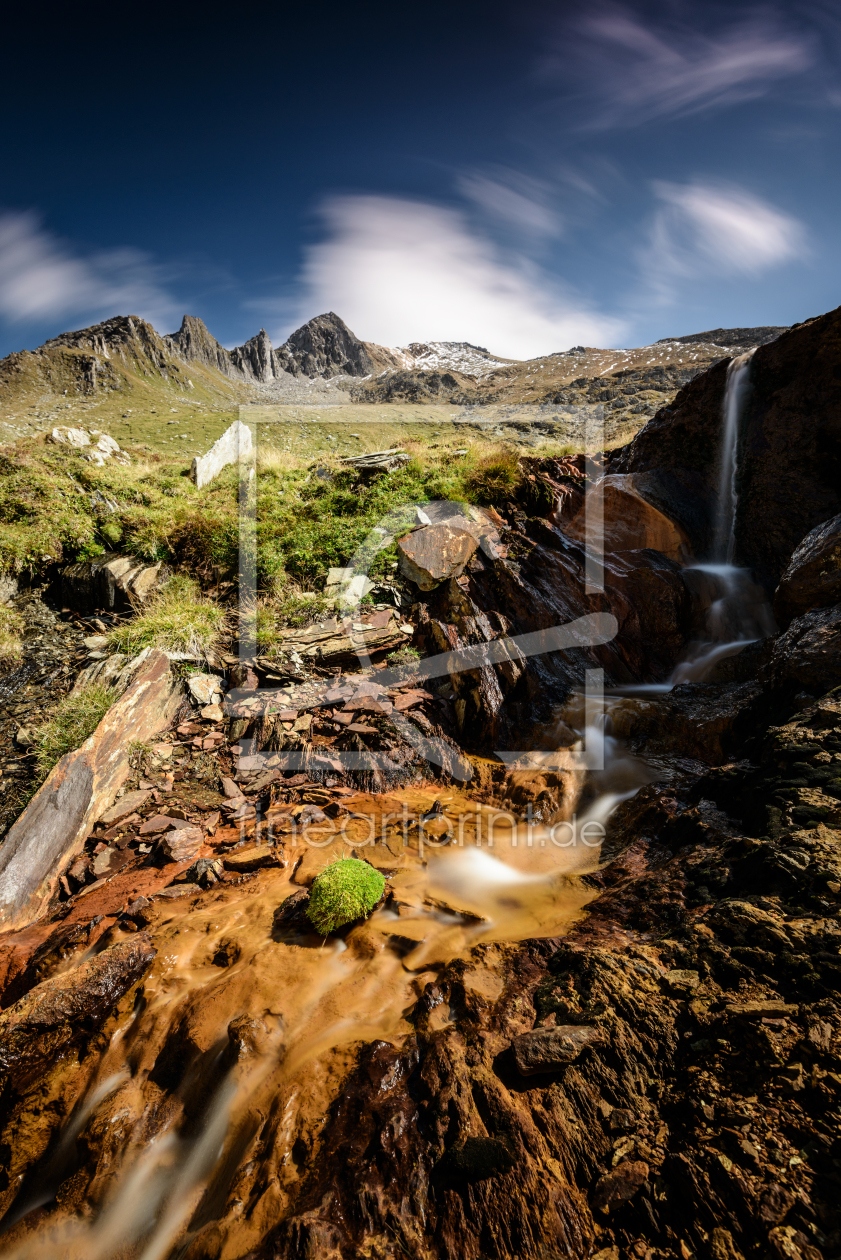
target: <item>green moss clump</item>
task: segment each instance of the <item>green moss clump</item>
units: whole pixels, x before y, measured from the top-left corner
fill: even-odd
[[[61,758],[67,753],[79,748],[95,730],[117,697],[117,690],[100,684],[94,683],[69,693],[61,700],[47,722],[37,730],[35,746],[37,775],[39,781],[43,781]]]
[[[315,928],[324,937],[343,925],[368,915],[383,895],[385,881],[382,875],[366,862],[355,858],[345,858],[331,864],[315,878],[306,913]]]

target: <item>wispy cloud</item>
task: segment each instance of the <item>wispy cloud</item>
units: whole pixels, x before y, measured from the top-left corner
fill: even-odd
[[[526,237],[542,238],[557,237],[563,232],[562,217],[551,204],[553,197],[549,186],[532,178],[504,168],[499,168],[490,173],[472,173],[460,176],[457,181],[458,190],[488,218]]]
[[[667,116],[676,117],[722,107],[765,95],[778,80],[807,71],[816,61],[815,41],[802,31],[787,27],[771,10],[753,9],[743,20],[732,21],[709,35],[699,28],[698,9],[693,7],[691,21],[646,22],[629,8],[607,5],[577,22],[577,32],[553,58],[553,68],[568,73],[572,64],[587,81],[589,94],[597,97],[589,123],[594,127],[628,126]]]
[[[653,220],[649,240],[642,259],[644,273],[665,298],[670,296],[675,280],[705,276],[759,275],[773,267],[807,256],[806,228],[798,220],[737,186],[699,181],[684,185],[662,182],[655,183],[655,192],[660,203]]]
[[[464,215],[438,204],[382,196],[335,197],[324,206],[326,239],[309,250],[303,273],[304,300],[301,313],[332,309],[339,312],[358,336],[387,345],[404,345],[424,338],[478,342],[498,353],[522,359],[563,349],[572,344],[611,345],[622,331],[619,321],[587,308],[583,301],[564,291],[522,256],[502,256],[488,239],[471,231]]]
[[[160,323],[175,317],[176,306],[161,284],[161,269],[139,251],[128,249],[102,251],[83,257],[42,227],[36,215],[28,212],[5,212],[0,215],[0,317],[11,323],[35,323],[63,317],[101,318],[118,313],[133,313]]]

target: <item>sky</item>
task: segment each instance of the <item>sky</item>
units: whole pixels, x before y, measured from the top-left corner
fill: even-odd
[[[716,327],[790,325],[841,304],[841,7],[833,0],[780,4],[670,0],[658,3],[431,1],[424,6],[275,4],[240,10],[203,5],[44,7],[36,22],[22,5],[5,17],[1,70],[5,154],[0,170],[0,356],[118,314],[139,314],[167,333],[188,313],[200,316],[223,345],[236,346],[264,327],[276,345],[308,318],[333,309],[361,338],[394,346],[429,340],[464,340],[517,359],[579,346],[632,346]]]

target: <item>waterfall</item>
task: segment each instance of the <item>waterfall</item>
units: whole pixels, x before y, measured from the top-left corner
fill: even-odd
[[[735,552],[735,527],[738,504],[737,486],[739,425],[749,385],[750,364],[755,348],[732,360],[728,365],[724,400],[719,482],[718,507],[715,532],[714,553],[716,559],[729,565],[733,564]]]

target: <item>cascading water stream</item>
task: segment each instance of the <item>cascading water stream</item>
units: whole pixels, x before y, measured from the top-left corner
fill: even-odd
[[[719,479],[718,506],[715,531],[714,560],[732,567],[735,554],[735,530],[738,499],[737,479],[738,473],[738,452],[740,420],[749,389],[750,367],[755,348],[733,359],[728,365],[723,408],[723,421]]]

